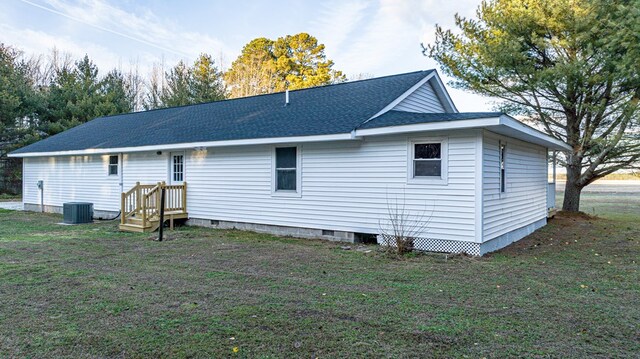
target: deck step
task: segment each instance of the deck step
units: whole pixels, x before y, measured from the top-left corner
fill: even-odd
[[[125,218],[126,223],[136,224],[140,224],[140,226],[143,222],[142,218],[136,217],[127,217],[129,218]]]
[[[125,223],[119,225],[119,230],[139,233],[148,232],[152,232],[156,231],[159,227],[159,218],[156,216],[146,219],[146,226],[144,225],[141,217],[125,217]],[[188,213],[182,212],[169,212],[165,214],[165,221],[170,221],[178,219],[188,219]]]
[[[121,224],[119,225],[119,229],[124,231],[140,233],[147,232],[151,232],[153,227],[145,227],[141,225],[129,223],[124,223],[126,224]]]

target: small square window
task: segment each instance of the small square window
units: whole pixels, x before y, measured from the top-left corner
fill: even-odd
[[[442,160],[441,156],[442,148],[442,143],[416,143],[414,146],[413,169],[413,177],[441,177],[442,173]]]
[[[118,173],[118,167],[119,157],[116,155],[109,156],[108,174],[111,175],[117,175]]]

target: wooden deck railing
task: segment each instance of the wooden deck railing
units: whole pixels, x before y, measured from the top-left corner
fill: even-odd
[[[121,202],[121,219],[122,219],[121,223],[124,223],[125,218],[133,216],[137,214],[141,214],[142,202],[143,197],[158,185],[143,185],[137,182],[135,186],[126,192],[122,193]]]
[[[165,211],[186,211],[186,182],[179,185],[164,185],[165,193]]]
[[[165,202],[164,211],[170,213],[187,213],[186,192],[187,182],[175,185],[168,185],[162,181],[154,185],[150,184],[141,184],[138,181],[135,186],[128,191],[121,194],[121,224],[125,224],[132,218],[140,219],[142,227],[146,227],[149,221],[159,221],[162,188],[165,192]]]

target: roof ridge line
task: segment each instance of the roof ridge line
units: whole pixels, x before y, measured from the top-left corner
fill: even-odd
[[[278,95],[279,94],[284,94],[287,90],[275,92],[241,97],[217,100],[198,103],[167,107],[157,108],[110,115],[103,116],[92,119],[94,120],[132,114],[165,110],[199,106],[209,104],[227,102],[239,100]],[[428,72],[430,73],[435,71],[435,69],[430,69],[428,70],[420,70],[397,74],[388,75],[357,80],[338,83],[333,83],[298,89],[293,90],[289,90],[289,93],[304,91],[315,89],[348,84],[352,84],[375,80],[393,77],[408,75],[423,72]]]

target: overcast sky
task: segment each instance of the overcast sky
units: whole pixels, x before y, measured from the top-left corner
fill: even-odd
[[[211,53],[224,68],[236,58],[244,45],[256,37],[275,38],[289,34],[308,32],[326,46],[326,55],[336,63],[334,67],[351,76],[363,73],[379,76],[436,68],[437,64],[422,55],[420,43],[430,41],[433,37],[435,23],[452,28],[454,13],[472,17],[480,0],[389,0],[369,1],[357,0],[315,1],[246,0],[224,1],[85,0],[75,1],[50,0],[1,0],[0,5],[0,41],[20,48],[28,54],[49,53],[53,46],[76,57],[87,54],[104,70],[115,67],[125,70],[135,63],[144,75],[154,63],[164,62],[169,67],[181,59],[192,62],[200,52]],[[449,88],[450,93],[460,111],[484,111],[492,109],[490,100]]]

